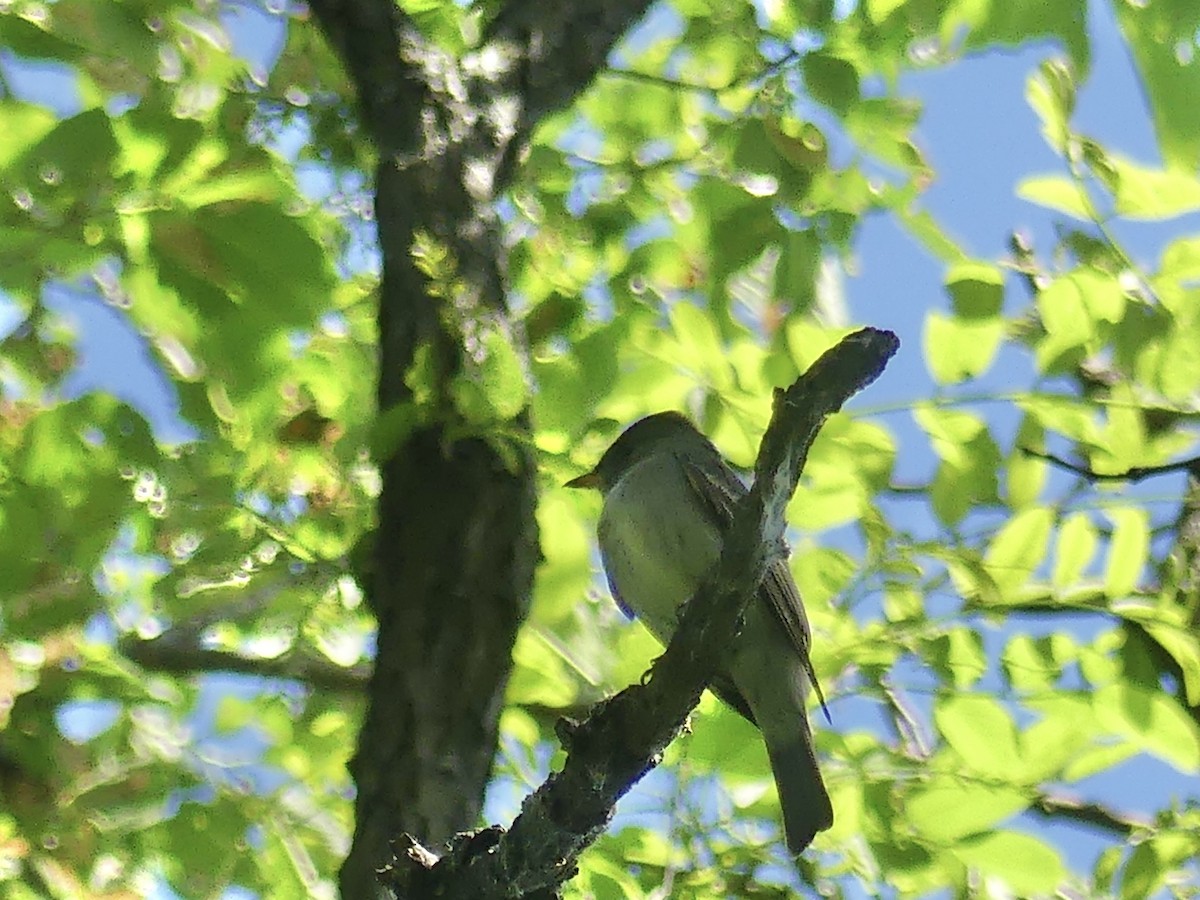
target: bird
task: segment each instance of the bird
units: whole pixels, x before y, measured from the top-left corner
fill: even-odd
[[[697,592],[718,560],[737,502],[748,490],[707,437],[679,412],[665,411],[639,419],[619,435],[592,470],[569,481],[566,487],[598,489],[604,500],[597,531],[601,558],[612,595],[627,616],[639,618],[663,646],[671,641],[682,605]],[[746,609],[726,665],[709,684],[714,693],[761,729],[780,801],[787,847],[798,856],[820,832],[833,826],[833,807],[817,762],[805,703],[811,686],[824,703],[809,658],[811,633],[803,603],[786,561],[787,548],[782,541],[762,583]]]

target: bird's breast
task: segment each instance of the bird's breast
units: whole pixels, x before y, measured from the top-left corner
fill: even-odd
[[[659,454],[634,465],[608,492],[599,524],[599,542],[610,584],[626,605],[630,607],[664,645],[670,639],[677,623],[677,608],[695,593],[720,553],[720,538],[695,496],[677,459],[671,454]]]

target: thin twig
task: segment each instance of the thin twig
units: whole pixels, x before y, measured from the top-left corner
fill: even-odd
[[[1150,477],[1183,471],[1190,472],[1193,476],[1200,477],[1200,456],[1161,465],[1133,467],[1120,473],[1099,473],[1085,466],[1065,460],[1053,454],[1021,446],[1021,452],[1028,456],[1046,461],[1057,467],[1077,474],[1093,482],[1126,481],[1135,483]]]

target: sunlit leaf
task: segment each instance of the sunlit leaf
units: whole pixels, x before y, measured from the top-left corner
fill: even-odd
[[[1066,0],[1049,7],[1035,0],[1011,0],[1011,2],[994,2],[965,5],[972,27],[967,35],[967,46],[974,48],[986,47],[996,44],[1011,46],[1037,35],[1049,38],[1065,48],[1076,71],[1086,74],[1090,61],[1090,46],[1086,30],[1087,8],[1085,0]]]
[[[931,312],[926,315],[923,337],[924,356],[935,380],[943,384],[951,384],[979,376],[991,366],[1004,335],[1004,321],[998,317],[987,319],[968,319],[944,316],[936,312]]]
[[[1074,513],[1066,518],[1059,530],[1056,547],[1054,568],[1052,574],[1052,582],[1057,587],[1067,587],[1079,581],[1085,569],[1094,557],[1098,541],[1096,529],[1088,516],[1082,513]]]
[[[1006,778],[1014,760],[1020,756],[1018,737],[1012,717],[997,701],[984,695],[958,694],[939,698],[934,709],[934,721],[947,742],[958,754],[966,770],[988,776]]]
[[[1192,42],[1200,19],[1194,6],[1184,0],[1145,4],[1118,4],[1115,8],[1119,24],[1138,67],[1153,115],[1155,129],[1163,156],[1170,166],[1185,172],[1194,172],[1200,157],[1200,110],[1187,101],[1200,89],[1200,69],[1189,63],[1188,48]]]
[[[1066,877],[1066,869],[1059,853],[1043,841],[1033,836],[1011,832],[998,832],[964,840],[953,848],[952,853],[965,864],[1009,886],[1016,894],[1024,896],[1052,892]]]
[[[907,818],[921,834],[938,843],[954,843],[966,836],[986,831],[1029,806],[1029,798],[1025,792],[1015,787],[985,785],[944,775],[908,793],[906,801]]]
[[[1053,522],[1053,512],[1045,507],[1034,507],[1022,511],[1010,519],[997,533],[991,542],[985,555],[985,566],[1003,593],[1014,592],[1040,567],[1045,556]]]
[[[1026,98],[1041,120],[1043,133],[1051,147],[1060,153],[1065,153],[1069,137],[1069,127],[1075,104],[1075,86],[1073,73],[1061,60],[1053,59],[1043,63],[1036,74],[1028,78],[1026,86]]]
[[[1200,729],[1174,698],[1159,692],[1128,684],[1111,684],[1102,688],[1095,694],[1094,703],[1097,719],[1105,726],[1173,765],[1182,772],[1193,772],[1200,768]]]
[[[1089,221],[1091,217],[1091,207],[1077,183],[1063,176],[1049,175],[1027,177],[1020,181],[1017,187],[1017,195],[1023,199],[1065,214],[1082,221]]]
[[[1148,518],[1145,510],[1126,508],[1112,510],[1108,512],[1114,526],[1105,573],[1105,586],[1110,596],[1119,597],[1133,591],[1141,577],[1148,556],[1150,536]]]
[[[1181,171],[1149,168],[1119,157],[1109,157],[1116,171],[1116,212],[1132,219],[1158,220],[1176,217],[1200,209],[1200,181],[1192,174]]]

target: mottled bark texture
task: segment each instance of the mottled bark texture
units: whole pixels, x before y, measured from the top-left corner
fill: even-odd
[[[517,629],[527,612],[537,554],[533,460],[521,450],[504,459],[488,439],[457,422],[453,403],[434,401],[435,415],[425,417],[382,465],[383,483],[369,600],[378,621],[378,653],[368,692],[367,708],[351,770],[357,786],[355,842],[341,872],[340,888],[346,899],[376,896],[375,870],[389,859],[388,841],[408,831],[433,847],[477,823],[486,781],[496,747],[497,723]],[[527,135],[540,117],[570,101],[601,69],[614,42],[646,11],[648,0],[581,0],[549,4],[510,1],[492,21],[480,52],[455,60],[425,40],[392,0],[308,0],[317,22],[355,82],[362,121],[379,154],[375,204],[383,262],[379,317],[380,364],[377,401],[382,415],[413,398],[404,378],[420,348],[431,354],[438,396],[471,350],[470,332],[478,326],[513,331],[505,295],[505,258],[492,201],[508,186]],[[449,251],[458,288],[452,300],[433,297],[411,250],[419,232]]]

